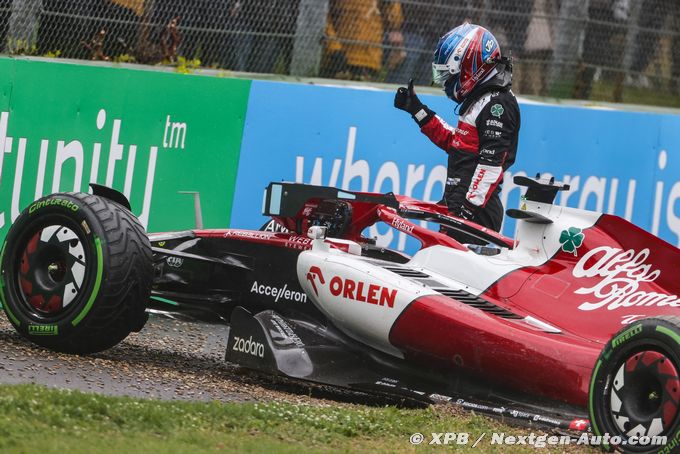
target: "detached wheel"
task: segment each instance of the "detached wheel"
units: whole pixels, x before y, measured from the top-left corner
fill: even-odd
[[[605,347],[595,367],[591,380],[589,410],[594,434],[616,436],[615,443],[604,447],[610,449],[616,448],[628,452],[655,452],[675,446],[670,452],[675,452],[680,446],[680,317],[664,317],[643,319],[619,331]],[[641,441],[650,440],[656,437],[668,437],[666,446],[647,443],[643,445]]]
[[[152,281],[152,255],[149,241],[142,226],[132,213],[122,206],[105,198],[81,193],[50,195],[35,202],[23,211],[12,226],[0,251],[0,300],[9,320],[19,333],[30,341],[55,351],[79,354],[99,352],[117,344],[132,332],[141,330],[147,319],[145,311]]]

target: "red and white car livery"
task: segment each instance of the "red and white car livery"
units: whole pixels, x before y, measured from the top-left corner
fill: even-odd
[[[680,304],[672,275],[673,263],[679,263],[680,254],[677,249],[616,217],[524,199],[521,209],[510,213],[520,219],[513,248],[499,248],[494,255],[482,255],[467,249],[436,245],[421,249],[406,263],[393,265],[330,248],[324,238],[315,239],[311,249],[300,254],[297,265],[298,279],[310,299],[336,327],[352,338],[373,348],[398,357],[425,357],[447,364],[454,358],[457,365],[473,372],[499,377],[523,390],[586,406],[591,372],[604,345],[623,326],[650,316],[677,315]]]

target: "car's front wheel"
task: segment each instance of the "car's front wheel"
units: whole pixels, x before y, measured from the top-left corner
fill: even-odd
[[[152,281],[152,258],[150,244],[142,226],[132,213],[119,204],[102,197],[82,193],[52,194],[35,202],[22,212],[10,229],[0,253],[0,301],[11,323],[20,334],[32,342],[56,351],[81,354],[101,351],[116,345],[131,332],[140,330],[148,319],[145,311]]]

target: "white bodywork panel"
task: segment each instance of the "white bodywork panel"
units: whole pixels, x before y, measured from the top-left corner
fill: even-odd
[[[518,220],[518,227],[516,235],[516,247],[512,249],[502,249],[500,254],[493,256],[483,256],[470,251],[461,251],[443,246],[435,246],[418,251],[406,266],[432,274],[447,278],[455,282],[454,288],[460,288],[477,296],[508,273],[527,266],[542,266],[562,248],[559,239],[562,231],[571,227],[585,229],[593,226],[602,214],[577,209],[527,201],[525,205],[527,211],[538,213],[552,220],[553,224],[539,224]]]
[[[408,263],[401,265],[395,263],[379,261],[330,249],[323,239],[314,240],[312,249],[301,253],[298,260],[297,273],[300,284],[315,305],[343,332],[358,341],[395,356],[402,357],[402,353],[389,343],[389,333],[397,319],[412,301],[423,296],[440,294],[432,288],[444,288],[465,291],[477,296],[504,276],[522,267],[543,265],[561,249],[560,236],[563,231],[571,227],[585,229],[594,226],[601,214],[571,208],[526,201],[521,208],[527,211],[537,213],[552,220],[553,224],[541,224],[518,221],[515,249],[502,249],[499,255],[491,256],[480,255],[472,251],[464,251],[442,246],[434,246],[418,251]],[[367,299],[367,288],[372,285],[374,297],[384,289],[396,291],[392,308],[374,298],[372,303],[359,299]],[[396,274],[383,267],[391,266],[423,272],[429,276],[423,282]],[[353,281],[355,286],[362,282],[363,294],[339,292],[339,286],[344,286],[347,279]],[[323,277],[322,283],[319,274],[309,273],[313,267],[317,267]]]
[[[427,295],[438,294],[426,286],[395,274],[372,263],[373,261],[342,253],[333,253],[315,249],[300,253],[297,268],[298,278],[303,288],[315,305],[341,330],[350,337],[391,355],[402,357],[402,353],[389,343],[389,333],[397,318],[414,299]],[[363,284],[361,297],[355,288],[351,298],[344,296],[344,287],[347,280]],[[325,280],[322,284],[318,276],[315,279],[316,292],[307,276],[310,269],[315,266],[320,269]],[[388,292],[396,291],[392,308],[386,303],[380,305],[380,295],[384,288]],[[373,295],[378,304],[358,300],[367,298],[370,284],[379,288]],[[330,288],[337,288],[338,278],[342,280],[343,292],[334,295]]]

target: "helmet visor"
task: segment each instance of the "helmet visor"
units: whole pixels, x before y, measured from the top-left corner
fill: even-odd
[[[433,63],[432,66],[433,78],[433,82],[437,84],[443,84],[453,75],[448,65],[446,64],[439,64]]]

